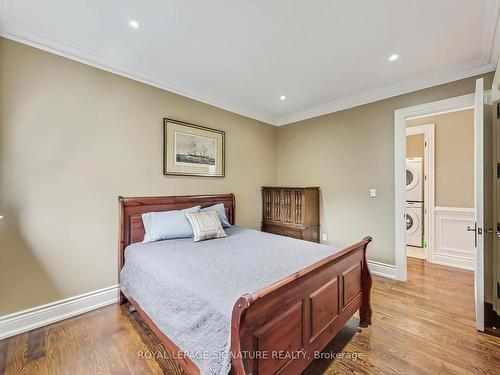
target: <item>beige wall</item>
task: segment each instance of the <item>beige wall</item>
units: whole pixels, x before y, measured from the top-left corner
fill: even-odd
[[[195,194],[200,193],[235,192],[237,197],[236,222],[241,225],[258,228],[260,220],[260,186],[272,183],[321,186],[321,209],[322,231],[328,234],[330,243],[346,245],[368,234],[375,236],[368,258],[394,264],[394,162],[393,133],[395,109],[474,92],[474,79],[467,79],[277,128],[241,116],[0,38],[0,213],[5,216],[0,225],[0,315],[116,284],[117,195]],[[226,179],[167,177],[162,175],[162,119],[166,116],[226,130]],[[378,198],[367,197],[370,186],[378,189]],[[490,87],[493,74],[487,74],[485,87]]]
[[[253,120],[29,47],[0,38],[0,214],[6,216],[0,222],[0,315],[117,284],[117,195],[159,195],[235,192],[237,200],[236,223],[258,229],[261,215],[260,186],[275,184],[274,151],[276,128]],[[165,177],[162,173],[162,120],[165,116],[221,129],[226,132],[226,178]]]
[[[435,127],[435,205],[439,207],[455,207],[474,208],[474,109],[466,110],[419,118],[406,121],[408,127],[433,123]]]
[[[424,135],[422,134],[416,134],[414,135],[410,135],[406,136],[406,157],[409,158],[414,158],[418,157],[423,158],[424,156]]]
[[[328,234],[328,242],[341,246],[360,239],[369,234],[375,238],[367,253],[370,259],[391,264],[395,264],[394,240],[394,110],[419,104],[471,93],[474,91],[475,77],[380,101],[284,126],[278,129],[277,148],[277,184],[310,185],[321,186],[321,231]],[[493,74],[485,74],[485,87],[490,88]],[[369,198],[369,191],[372,187],[377,189],[378,198]]]

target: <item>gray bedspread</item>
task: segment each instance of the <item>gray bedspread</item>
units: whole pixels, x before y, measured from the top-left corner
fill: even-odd
[[[228,374],[230,369],[230,326],[232,309],[236,301],[242,294],[254,292],[335,252],[333,247],[260,232],[255,230],[233,226],[225,230],[229,237],[194,243],[192,238],[162,241],[144,244],[140,243],[129,245],[125,251],[125,265],[121,272],[121,286],[127,294],[135,300],[154,322],[182,351],[186,352],[199,368],[202,374]]]

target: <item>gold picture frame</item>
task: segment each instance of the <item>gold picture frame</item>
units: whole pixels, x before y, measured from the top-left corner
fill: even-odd
[[[163,130],[163,175],[213,177],[225,177],[225,132],[220,130],[210,128],[164,117]]]

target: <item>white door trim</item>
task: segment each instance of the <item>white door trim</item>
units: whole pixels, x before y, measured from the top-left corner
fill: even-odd
[[[405,196],[406,186],[405,182],[406,136],[406,120],[410,118],[460,110],[474,106],[474,93],[415,106],[403,108],[395,110],[395,130],[394,128],[395,139],[394,159],[395,167],[395,252],[396,280],[407,281],[406,229],[405,224],[405,209],[406,201]]]
[[[484,146],[484,106],[485,102],[484,85],[484,78],[476,79],[475,96],[474,127],[474,195],[475,209],[476,239],[475,290],[475,298],[476,328],[480,331],[484,331],[484,228]]]
[[[493,220],[492,224],[493,234],[492,232],[493,240],[492,244],[493,256],[493,278],[491,287],[492,293],[493,308],[498,314],[500,311],[500,296],[497,292],[497,283],[500,283],[500,238],[497,231],[500,229],[496,226],[500,221],[500,180],[495,177],[497,174],[497,165],[500,161],[500,130],[499,132],[500,122],[499,113],[496,112],[493,117],[492,135],[493,143],[492,153],[493,159],[492,166],[493,170],[491,172],[494,177],[493,179]],[[498,101],[494,103],[497,112],[500,111],[498,107],[499,103]],[[498,69],[494,77],[500,76]]]
[[[435,185],[434,181],[435,177],[435,173],[434,169],[435,163],[435,124],[425,124],[406,128],[406,136],[410,135],[423,134],[424,136],[424,209],[424,233],[426,246],[425,249],[425,255],[427,260],[432,261],[434,250],[434,219],[435,197]]]
[[[491,98],[492,96],[492,101],[496,101],[500,100],[500,56],[496,66],[496,67],[492,84],[492,90]]]

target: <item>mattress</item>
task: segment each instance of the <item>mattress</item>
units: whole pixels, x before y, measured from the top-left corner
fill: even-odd
[[[255,230],[235,226],[226,229],[227,237],[195,243],[192,238],[161,241],[146,244],[138,243],[130,245],[125,249],[125,263],[121,273],[121,286],[125,293],[136,301],[161,331],[171,339],[199,368],[202,375],[213,374],[228,374],[231,368],[230,349],[230,326],[232,309],[237,299],[243,294],[255,292],[307,266],[336,252],[333,247],[261,232]]]

